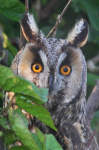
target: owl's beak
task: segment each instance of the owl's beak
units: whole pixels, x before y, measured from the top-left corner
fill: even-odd
[[[49,79],[48,78],[48,83],[49,87],[48,85],[49,89],[49,95],[51,95],[51,93],[53,90],[53,86],[54,76],[53,72],[50,72]]]

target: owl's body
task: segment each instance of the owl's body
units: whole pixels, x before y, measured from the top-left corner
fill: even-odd
[[[66,40],[51,38],[46,39],[38,30],[35,24],[32,16],[26,13],[21,21],[21,26],[24,36],[29,43],[18,52],[12,63],[11,69],[12,69],[15,75],[19,75],[35,84],[38,87],[45,88],[49,88],[48,98],[48,102],[44,104],[44,105],[50,113],[52,117],[53,121],[59,132],[59,136],[43,123],[36,119],[30,115],[29,122],[29,127],[34,133],[36,125],[44,133],[53,133],[62,146],[64,150],[85,150],[92,135],[90,128],[86,119],[86,98],[85,100],[86,92],[86,81],[87,75],[86,62],[81,50],[78,48],[85,44],[87,40],[88,34],[88,27],[86,21],[82,19],[79,23],[75,25],[74,29],[71,32]],[[89,146],[89,150],[99,150],[94,137],[92,144]],[[94,143],[96,145],[94,148]]]

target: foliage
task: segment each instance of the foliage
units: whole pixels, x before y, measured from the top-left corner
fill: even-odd
[[[1,99],[4,95],[2,92],[3,90],[15,92],[16,101],[16,105],[37,117],[46,124],[50,126],[51,128],[55,129],[49,113],[43,106],[42,104],[47,101],[46,97],[47,93],[47,90],[41,89],[36,88],[36,86],[25,80],[19,77],[15,77],[10,69],[2,66],[0,66],[0,95]],[[60,25],[57,31],[56,38],[65,38],[68,32],[80,18],[85,18],[89,25],[89,36],[87,44],[82,48],[81,48],[85,56],[86,60],[88,60],[95,56],[99,53],[99,1],[95,0],[82,0],[84,1],[78,0],[73,0],[72,4],[64,15]],[[28,147],[35,145],[35,149],[52,149],[52,147],[49,148],[50,144],[46,143],[53,139],[52,135],[43,135],[37,128],[37,135],[31,133],[27,128],[27,123],[26,119],[22,115],[22,114],[18,108],[16,111],[9,111],[9,119],[7,120],[1,115],[0,124],[0,126],[3,126],[3,131],[0,131],[0,136],[2,136],[2,140],[7,144],[8,148],[10,144],[15,142],[20,139],[24,145],[20,146],[20,150],[22,149],[27,150],[32,148]],[[0,23],[3,29],[3,35],[4,39],[3,48],[9,50],[9,61],[8,66],[10,66],[12,61],[18,50],[12,44],[8,38],[15,37],[19,37],[20,28],[19,24],[19,20],[22,16],[25,11],[24,4],[25,0],[0,0]],[[50,0],[41,0],[41,11],[40,13],[32,7],[35,1],[30,0],[30,11],[34,16],[38,24],[40,29],[47,35],[54,25],[56,21],[57,15],[61,13],[68,0],[64,1],[59,1],[53,6],[49,9],[48,5],[50,2]],[[88,79],[87,83],[88,87],[87,96],[88,97],[91,91],[95,84],[94,80],[99,78],[99,74],[93,74],[88,72],[87,79]],[[99,112],[97,112],[92,122],[93,129],[97,128],[97,132],[99,130],[98,125],[99,116]],[[23,127],[27,131],[25,132],[22,131],[23,135],[27,134],[31,140],[27,142],[20,136],[23,136],[15,131],[21,131]],[[41,17],[41,13],[46,7],[48,7],[46,11],[48,10],[50,11],[44,14],[48,14],[46,18]],[[15,146],[10,150],[19,150],[19,147]],[[4,57],[4,53],[0,57],[0,61]],[[31,105],[31,101],[35,103],[35,105]],[[8,122],[10,122],[11,130],[8,124]],[[2,114],[4,110],[1,109],[1,114]],[[42,134],[42,139],[40,138],[40,134]],[[55,144],[60,147],[56,141]],[[46,114],[46,118],[42,117]],[[21,88],[18,87],[19,83]],[[19,92],[17,94],[17,88]],[[55,145],[50,145],[54,147]],[[25,107],[27,104],[27,108]],[[13,118],[13,120],[10,119]],[[56,149],[62,149],[58,148]],[[20,102],[21,99],[21,104]],[[35,106],[35,111],[34,109]]]
[[[36,129],[37,131],[37,135],[33,133],[30,132],[28,128],[28,124],[26,119],[24,115],[22,114],[21,109],[23,109],[27,112],[28,112],[47,125],[56,131],[58,131],[57,130],[54,125],[50,115],[49,113],[42,104],[47,101],[47,91],[49,90],[45,89],[37,88],[35,85],[28,81],[23,79],[18,76],[17,77],[15,76],[14,75],[11,69],[0,65],[0,92],[3,93],[3,91],[12,92],[16,93],[15,94],[11,101],[8,100],[7,99],[8,105],[3,111],[1,108],[0,115],[0,125],[2,128],[1,132],[0,133],[1,138],[4,142],[6,146],[10,149],[10,144],[14,143],[18,140],[19,140],[24,144],[18,148],[17,146],[11,148],[11,150],[16,149],[14,150],[21,149],[26,149],[33,150],[31,149],[40,150],[48,150],[52,148],[56,147],[56,149],[62,150],[61,146],[60,146],[56,140],[53,135],[45,135],[38,130],[40,129]],[[12,102],[14,97],[16,98],[16,105],[20,107],[12,111],[10,108],[11,102]],[[8,112],[9,109],[8,117],[4,118],[3,116]],[[52,140],[54,141],[52,145],[50,145],[50,141]],[[4,93],[5,99],[6,97]]]
[[[19,17],[20,19],[22,17],[22,13],[26,12],[25,11],[25,9],[24,5],[17,0],[14,0],[14,3],[13,0],[8,1],[6,0],[0,0],[0,13],[1,13],[11,19],[16,20],[14,21],[19,21]]]
[[[14,57],[17,53],[17,49],[13,46],[5,33],[3,33],[4,42],[3,43],[3,48],[6,49],[8,48],[9,50],[13,55]]]
[[[4,58],[5,54],[4,50],[1,57],[0,55],[0,61]]]

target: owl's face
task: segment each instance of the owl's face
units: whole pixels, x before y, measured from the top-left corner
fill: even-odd
[[[48,99],[49,103],[65,103],[68,105],[69,103],[73,103],[81,93],[83,91],[85,96],[86,94],[86,65],[84,57],[79,47],[84,45],[86,43],[88,32],[88,28],[87,24],[85,20],[79,20],[81,21],[77,24],[76,24],[74,28],[67,38],[67,40],[63,40],[52,38],[47,39],[45,38],[40,34],[39,34],[38,30],[34,24],[34,29],[32,25],[34,21],[28,19],[32,17],[32,16],[26,13],[21,21],[21,26],[23,33],[25,37],[29,42],[23,49],[21,53],[21,55],[18,67],[18,75],[19,75],[35,84],[38,87],[44,88],[48,88],[49,90],[48,95]]]
[[[49,89],[48,99],[51,101],[58,103],[68,103],[74,99],[79,93],[82,88],[82,83],[86,75],[84,72],[85,72],[84,68],[86,67],[85,61],[83,56],[82,53],[79,48],[74,48],[67,44],[69,43],[64,40],[52,39],[43,39],[42,44],[38,46],[32,43],[26,45],[24,50],[23,51],[22,57],[19,64],[19,69],[18,71],[19,75],[35,84],[36,84],[36,86]]]

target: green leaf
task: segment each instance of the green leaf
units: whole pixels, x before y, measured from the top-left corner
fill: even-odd
[[[95,75],[91,73],[87,73],[87,84],[90,85],[95,85],[95,80],[98,79],[99,79],[99,76]]]
[[[16,134],[10,133],[8,134],[6,134],[5,137],[5,142],[7,146],[13,143],[14,143],[19,139],[14,135]]]
[[[46,150],[63,150],[59,143],[58,143],[55,138],[52,134],[46,135],[48,134],[45,134],[46,138]]]
[[[4,130],[3,132],[3,136],[1,138],[3,142],[4,143],[8,146],[13,143],[15,143],[18,139],[15,135],[12,130]]]
[[[99,44],[99,31],[97,31],[91,26],[89,26],[89,32],[88,41],[93,42]],[[89,47],[88,47],[89,49],[91,48]]]
[[[13,78],[8,78],[5,83],[2,87],[2,91],[3,90],[10,92],[11,90],[11,92],[15,92],[17,94],[21,94],[22,97],[22,95],[25,96],[31,97],[31,100],[36,103],[43,103],[41,100],[41,99],[36,92],[35,93],[31,85],[27,82],[17,77],[11,77]]]
[[[7,49],[8,48],[14,56],[16,55],[18,51],[17,50],[11,43],[6,34],[4,32],[3,35],[4,40],[3,44],[3,48]]]
[[[30,149],[25,146],[14,146],[9,150],[32,150]]]
[[[10,128],[5,118],[3,117],[1,118],[0,119],[0,124],[3,128],[7,129],[11,129]]]
[[[17,77],[13,75],[13,73],[11,69],[4,66],[1,66],[0,64],[0,86],[2,89],[3,90],[9,92],[15,92],[16,94],[16,99],[19,98],[23,97],[21,96],[25,97],[26,96],[25,100],[26,98],[28,99],[36,103],[41,104],[46,101],[47,101],[47,91],[49,90],[45,89],[38,88],[30,82],[22,78],[21,79],[18,75]]]
[[[41,121],[43,122],[50,127],[56,131],[58,130],[55,128],[55,127],[52,119],[49,112],[47,111],[45,107],[41,105],[36,105],[38,104],[34,105],[29,102],[27,104],[27,101],[21,99],[17,99],[16,104],[18,106],[22,109],[31,114]]]
[[[0,55],[0,61],[4,58],[5,54],[5,52],[4,50],[1,57]]]
[[[18,21],[19,21],[19,20],[22,16],[22,15],[25,11],[25,6],[18,0],[0,0],[0,12],[7,17],[13,20]]]
[[[44,5],[48,2],[46,0],[42,0],[41,3],[43,5]]]
[[[28,112],[43,122],[55,130],[57,130],[54,125],[49,112],[46,110],[44,106],[40,105],[34,105],[30,103],[30,100],[38,104],[42,104],[44,102],[40,101],[44,98],[47,99],[46,97],[47,95],[47,91],[49,90],[44,89],[40,89],[38,88],[34,85],[28,81],[27,81],[24,79],[17,77],[14,76],[12,70],[6,67],[0,65],[0,85],[2,89],[3,90],[9,92],[15,92],[16,94],[16,105],[17,105],[21,108]],[[38,96],[39,95],[41,96]]]
[[[37,86],[35,85],[29,81],[19,76],[18,75],[19,78],[29,83],[32,87],[35,93],[37,93],[39,96],[40,98],[41,96],[42,102],[47,102],[48,89],[42,88],[35,87]]]
[[[14,58],[14,56],[9,50],[8,55],[8,63],[10,67]]]
[[[2,133],[4,132],[0,131],[0,137],[4,134]]]
[[[45,145],[46,140],[45,142],[46,139],[45,136],[37,127],[36,129],[38,137],[41,142],[43,149],[44,150],[46,150]]]
[[[41,104],[44,103],[40,100],[42,99],[35,99],[37,98],[33,96],[29,96],[21,94],[16,94],[15,96],[16,102],[18,100],[22,101],[20,100],[24,100],[26,103],[26,104],[30,102],[33,102],[37,104]]]
[[[0,80],[4,74],[5,76],[5,82],[7,78],[14,77],[13,71],[9,68],[5,66],[1,65],[0,66]],[[1,83],[0,82],[0,84],[1,84]]]
[[[15,109],[13,111],[15,115],[16,113],[21,116],[23,120],[26,127],[28,128],[28,123],[26,118],[22,112],[19,108]]]
[[[0,111],[2,111],[4,109],[0,107]],[[1,94],[1,93],[0,92],[0,94]]]
[[[82,10],[87,13],[89,19],[94,29],[97,29],[95,30],[99,31],[99,23],[98,10],[99,8],[97,9],[94,7],[93,6],[90,2],[91,1],[82,0],[84,1],[79,0],[81,1],[78,0],[76,0],[72,2],[77,5],[80,9],[78,10]]]
[[[9,78],[14,76],[14,75],[12,70],[7,67],[0,65],[0,88],[4,85],[8,77]]]
[[[10,109],[9,114],[9,118],[11,126],[11,127],[14,132],[18,137],[23,144],[25,146],[29,149],[32,149],[39,150],[39,149],[36,143],[31,134],[29,130],[26,126],[23,119],[17,112],[17,110],[15,111],[11,111]]]
[[[40,150],[44,150],[42,148],[42,145],[37,135],[33,133],[31,133],[32,136],[38,146]]]

